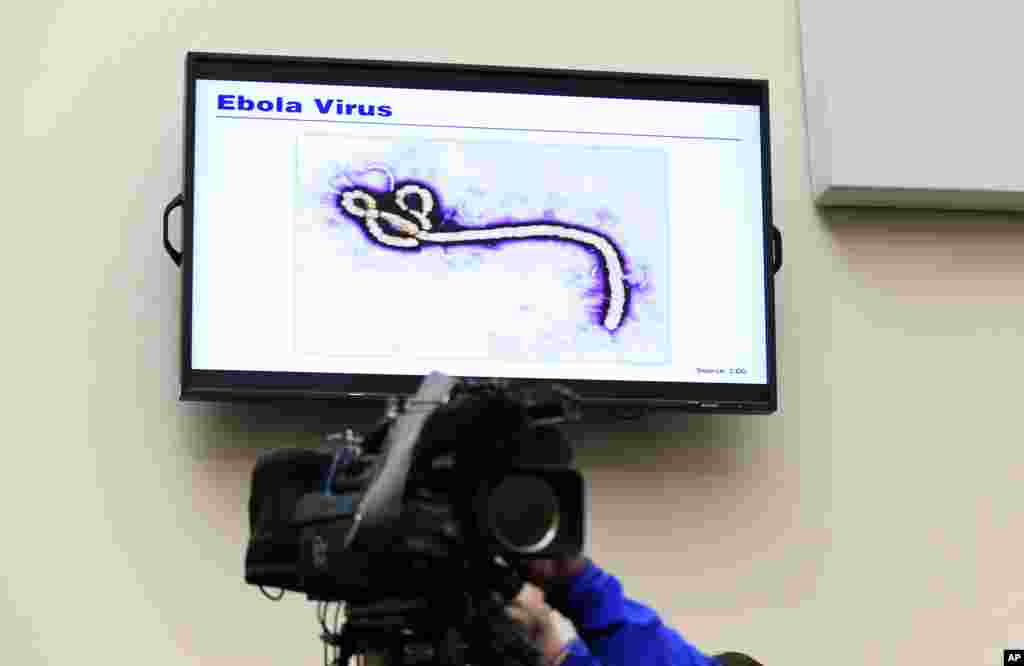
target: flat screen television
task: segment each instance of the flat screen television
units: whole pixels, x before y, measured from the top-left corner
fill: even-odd
[[[781,239],[771,220],[768,90],[766,81],[498,67],[193,53],[186,58],[181,399],[185,400],[374,399],[410,395],[430,370],[463,377],[563,384],[588,405],[671,407],[697,411],[772,413],[777,404],[773,278],[781,258]]]

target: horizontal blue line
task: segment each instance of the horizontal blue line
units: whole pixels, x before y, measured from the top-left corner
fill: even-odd
[[[587,135],[621,136],[632,137],[680,139],[689,140],[734,141],[734,142],[743,140],[736,137],[713,137],[626,133],[523,128],[486,127],[474,126],[401,123],[390,123],[321,119],[291,118],[255,116],[218,115],[217,118],[236,119],[285,121],[300,122],[322,122],[340,124],[367,125],[387,127],[393,126],[400,127],[409,127],[509,131],[522,131]]]

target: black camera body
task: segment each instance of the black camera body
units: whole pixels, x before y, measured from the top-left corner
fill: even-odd
[[[366,437],[351,437],[333,449],[284,449],[264,455],[254,468],[249,509],[251,535],[245,558],[246,583],[303,593],[314,601],[344,601],[353,609],[387,600],[451,599],[453,591],[497,595],[508,600],[522,587],[515,564],[529,558],[573,557],[584,549],[585,499],[583,479],[572,466],[572,447],[557,426],[579,417],[574,395],[553,385],[513,388],[498,382],[460,380],[436,373],[427,376],[417,393],[391,412]]]

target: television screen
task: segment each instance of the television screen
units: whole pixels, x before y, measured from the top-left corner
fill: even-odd
[[[614,404],[765,413],[776,409],[773,291],[773,227],[771,223],[767,84],[761,81],[510,68],[189,53],[186,63],[183,399],[380,398],[412,394],[424,374],[437,370],[453,376],[563,383],[587,404]]]

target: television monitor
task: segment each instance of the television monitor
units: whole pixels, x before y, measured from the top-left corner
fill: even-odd
[[[562,384],[577,393],[583,405],[669,407],[700,411],[771,413],[777,405],[773,279],[782,241],[771,221],[768,85],[765,81],[623,73],[201,53],[186,56],[181,399],[185,400],[378,399],[412,394],[425,373]]]

